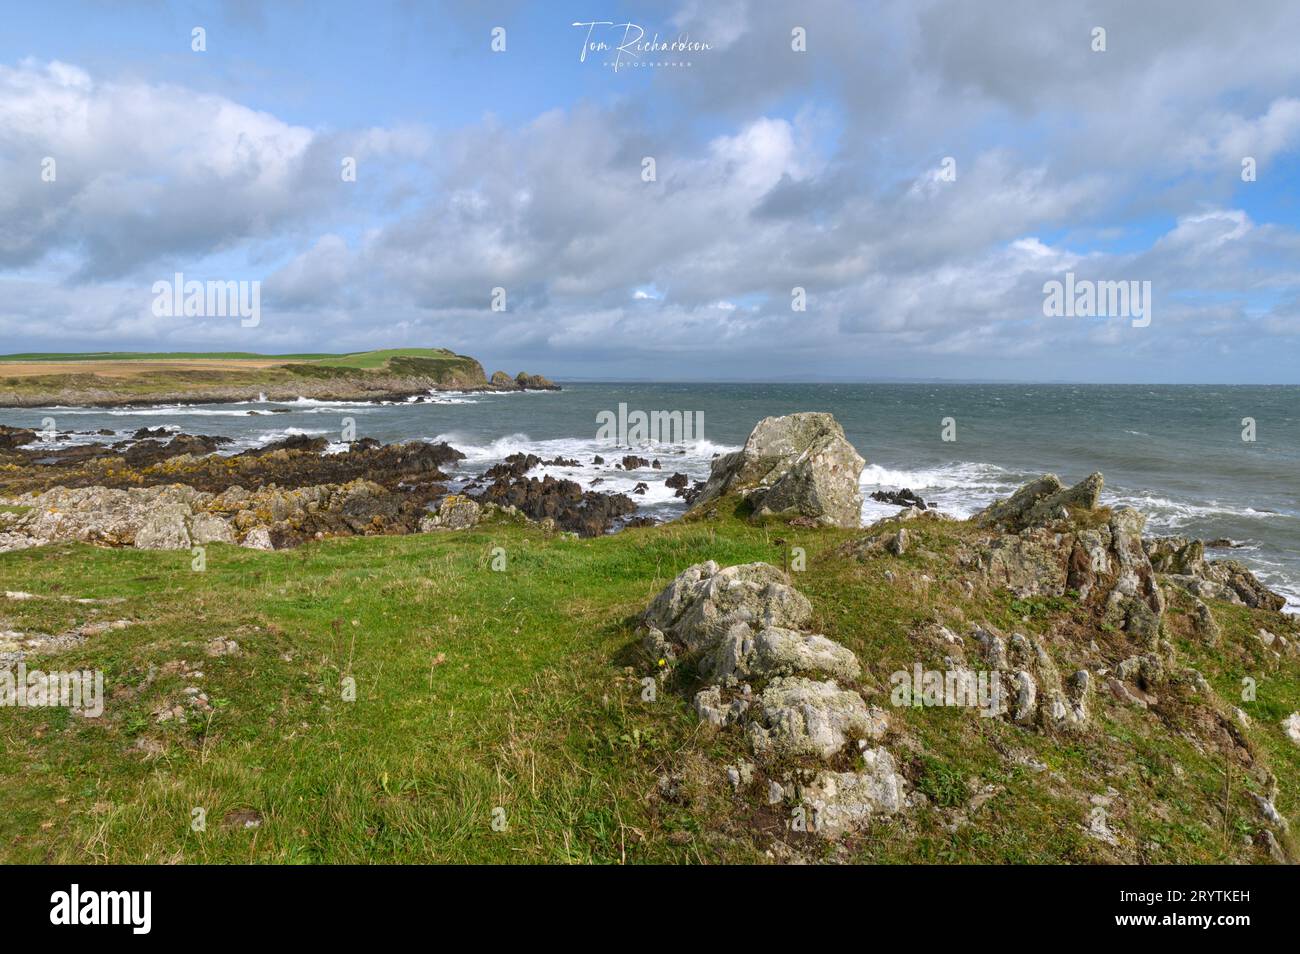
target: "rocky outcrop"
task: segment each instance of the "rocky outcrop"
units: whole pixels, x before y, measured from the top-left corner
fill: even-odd
[[[803,517],[824,526],[859,527],[862,502],[858,481],[865,462],[846,439],[842,428],[829,413],[801,413],[782,417],[770,417],[758,422],[742,450],[714,459],[706,486],[692,501],[696,509],[726,495],[738,495],[750,503],[755,516]]]
[[[1153,569],[1158,573],[1182,575],[1201,575],[1204,569],[1205,557],[1205,547],[1202,541],[1185,537],[1166,537],[1143,540],[1143,545]]]
[[[1014,532],[1071,518],[1071,510],[1092,510],[1096,508],[1104,480],[1100,473],[1094,473],[1072,487],[1066,488],[1054,474],[1048,474],[1024,485],[1009,498],[994,503],[975,516],[976,522],[983,526],[995,526]]]
[[[1177,567],[1190,572],[1172,572],[1164,575],[1162,579],[1199,599],[1213,599],[1253,608],[1280,611],[1286,604],[1286,598],[1267,589],[1242,562],[1229,559],[1205,561],[1191,565]]]
[[[905,488],[897,491],[875,491],[870,494],[870,498],[875,501],[894,505],[906,508],[914,507],[919,510],[923,511],[928,509],[926,502],[918,495],[909,489]]]
[[[324,438],[297,436],[231,456],[212,453],[228,439],[176,434],[166,442],[150,437],[134,443],[122,442],[117,445],[85,445],[75,454],[65,455],[23,450],[11,462],[17,466],[0,470],[0,493],[17,494],[42,491],[56,486],[125,488],[181,484],[217,494],[232,486],[252,487],[273,484],[280,487],[305,487],[367,479],[390,488],[425,489],[431,498],[445,491],[438,485],[448,479],[440,468],[465,456],[445,443],[413,442],[384,445],[373,439],[358,440],[340,453],[325,453],[328,443]]]
[[[108,546],[174,550],[212,543],[237,543],[257,549],[282,548],[329,536],[416,533],[427,513],[420,496],[390,490],[373,481],[357,480],[345,483],[286,489],[272,486],[249,491],[236,485],[217,495],[182,485],[120,489],[98,487],[60,488],[16,499],[24,513],[6,523],[3,549],[14,549],[64,541],[78,541]]]
[[[438,530],[455,530],[468,529],[477,525],[482,517],[482,509],[478,503],[464,495],[449,494],[438,502],[436,512],[421,519],[419,526],[420,532],[428,532]]]
[[[543,479],[500,476],[488,487],[473,496],[481,504],[490,504],[515,510],[532,520],[585,536],[599,536],[616,526],[620,520],[634,514],[637,508],[631,498],[623,494],[604,494],[592,491],[583,491],[580,485],[573,481],[557,479],[548,474]]]
[[[836,838],[867,823],[871,818],[903,810],[906,782],[882,742],[890,727],[885,711],[867,704],[854,686],[860,674],[860,663],[849,649],[823,635],[809,632],[813,608],[782,571],[763,562],[721,568],[713,561],[688,567],[654,598],[642,617],[643,646],[655,661],[661,680],[681,662],[691,662],[706,684],[694,694],[693,705],[699,719],[717,727],[740,725],[751,752],[766,768],[769,804],[786,800],[800,826],[823,837]],[[834,768],[846,758],[860,759],[860,767],[849,772]],[[734,772],[738,784],[743,777],[754,782],[752,770]]]
[[[1084,728],[1090,720],[1090,702],[1094,687],[1092,674],[1086,669],[1078,669],[1064,680],[1051,654],[1036,637],[1015,632],[1008,638],[992,627],[984,625],[973,628],[972,634],[990,671],[997,674],[998,695],[989,714],[1005,716],[1019,725],[1057,732],[1067,732]]]
[[[1047,475],[1023,486],[1012,497],[993,503],[974,518],[977,525],[995,532],[991,537],[959,555],[959,564],[976,569],[985,585],[1009,590],[1020,597],[1061,596],[1072,591],[1108,625],[1124,631],[1137,641],[1152,642],[1157,638],[1164,609],[1163,594],[1141,536],[1146,517],[1131,508],[1098,509],[1098,498],[1104,479],[1096,472],[1072,487],[1065,488],[1054,475]]]
[[[488,384],[494,389],[499,390],[560,390],[559,386],[542,375],[519,372],[516,376],[512,377],[506,372],[498,370],[492,374]]]
[[[519,372],[515,379],[515,385],[522,390],[559,390],[560,388],[550,380],[539,374],[530,374],[523,372]]]
[[[36,432],[32,429],[0,425],[0,450],[10,450],[34,442],[37,438]]]

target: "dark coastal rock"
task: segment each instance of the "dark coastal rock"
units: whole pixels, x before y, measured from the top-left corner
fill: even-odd
[[[519,372],[515,379],[515,383],[520,389],[527,390],[559,390],[559,387],[543,376],[538,374],[528,374],[524,372]]]
[[[625,455],[621,462],[621,467],[625,470],[631,470],[648,467],[650,466],[650,462],[645,458],[634,455]]]
[[[636,504],[625,494],[604,494],[592,491],[585,491],[574,481],[557,479],[547,474],[543,479],[520,477],[502,477],[473,498],[480,503],[514,508],[534,521],[551,520],[558,529],[575,532],[582,536],[598,536],[612,528],[618,519],[636,512]]]
[[[707,486],[707,481],[697,481],[689,488],[678,488],[675,495],[684,499],[688,507],[692,507],[699,501]]]
[[[645,495],[648,491],[648,485],[643,482],[638,482],[631,493],[638,495]]]
[[[561,390],[558,386],[542,375],[520,372],[512,378],[508,373],[499,370],[494,372],[488,382],[490,387],[502,390]]]
[[[605,463],[605,459],[601,455],[597,455],[593,457],[593,465],[602,465]]]
[[[290,435],[284,438],[244,452],[241,456],[258,456],[279,451],[303,451],[317,453],[321,453],[328,447],[329,441],[322,437],[314,437],[307,435]],[[361,442],[364,448],[378,446],[378,442],[373,439],[365,439]]]
[[[6,450],[16,448],[31,443],[37,439],[36,433],[33,429],[0,425],[0,450]]]
[[[688,474],[677,472],[668,477],[664,482],[666,487],[678,490],[686,488],[689,482]]]
[[[227,457],[213,452],[230,441],[226,438],[177,434],[164,443],[154,437],[111,445],[80,445],[55,451],[4,451],[8,463],[17,465],[0,471],[0,493],[15,494],[38,492],[57,486],[122,488],[178,484],[217,494],[231,486],[258,487],[273,484],[281,489],[343,483],[364,478],[393,489],[411,489],[444,483],[447,479],[440,466],[463,458],[463,454],[444,443],[411,442],[406,444],[382,445],[372,439],[360,440],[338,454],[322,454],[328,443],[321,438],[297,436]]]
[[[165,443],[155,440],[142,440],[127,448],[122,458],[129,467],[142,467],[185,454],[196,456],[202,456],[214,453],[222,447],[233,443],[232,438],[217,436],[177,434]]]
[[[921,510],[929,509],[922,498],[907,488],[897,491],[877,491],[870,494],[870,498],[877,501],[903,507],[915,507]]]
[[[543,463],[539,456],[520,452],[509,455],[503,461],[488,468],[483,475],[484,479],[491,481],[523,477],[529,471]]]

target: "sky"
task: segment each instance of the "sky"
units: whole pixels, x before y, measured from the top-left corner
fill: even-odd
[[[1300,384],[1300,5],[1291,0],[1078,0],[897,0],[725,0],[489,2],[3,2],[0,12],[0,351],[233,350],[280,353],[442,346],[478,357],[490,372],[528,370],[560,379],[747,380],[943,379]],[[157,315],[155,285],[180,274],[188,281],[258,283],[261,311],[256,325],[219,315]],[[1048,315],[1046,287],[1070,273],[1076,283],[1124,282],[1149,291],[1145,314]],[[689,40],[690,52],[616,50],[640,31],[663,42]]]

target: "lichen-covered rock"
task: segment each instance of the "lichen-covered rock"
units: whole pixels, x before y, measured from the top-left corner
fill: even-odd
[[[821,634],[807,634],[776,626],[765,626],[756,633],[745,623],[735,625],[721,638],[713,652],[705,658],[702,669],[704,675],[723,681],[762,679],[801,673],[820,674],[847,681],[854,681],[860,676],[860,665],[852,651]]]
[[[859,739],[878,741],[885,735],[888,725],[884,711],[869,707],[856,692],[842,689],[833,681],[820,682],[796,676],[776,679],[759,695],[750,713],[749,739],[755,754],[788,757],[810,756],[828,760],[851,741]]]
[[[255,527],[246,534],[244,538],[239,542],[241,546],[252,549],[267,550],[273,550],[274,546],[269,531],[264,527]]]
[[[10,530],[26,537],[31,545],[70,540],[113,546],[137,546],[148,549],[176,549],[190,546],[186,522],[190,515],[210,497],[183,485],[151,488],[109,489],[101,487],[55,488],[45,492],[17,498],[19,503],[31,508],[10,526]]]
[[[875,816],[894,814],[904,809],[906,793],[906,783],[889,752],[882,747],[866,748],[861,754],[864,765],[860,771],[852,772],[822,771],[802,790],[802,801],[813,808],[812,830],[821,837],[833,839],[862,826]]]
[[[757,628],[767,625],[801,630],[810,622],[812,614],[811,604],[791,584],[785,573],[767,563],[743,564],[720,569],[711,561],[687,568],[654,599],[644,615],[644,622],[691,651],[711,649],[739,622]]]
[[[464,495],[452,494],[442,498],[435,513],[421,519],[419,526],[421,533],[437,530],[458,530],[472,528],[478,524],[482,515],[482,508],[478,503]]]
[[[1285,734],[1289,740],[1300,747],[1300,712],[1294,712],[1281,722],[1281,726]]]
[[[236,542],[235,533],[229,521],[211,513],[201,512],[191,516],[189,528],[191,542],[195,545],[205,545],[211,543],[227,543],[232,544]]]
[[[1158,636],[1161,617],[1164,611],[1164,598],[1142,543],[1141,532],[1145,524],[1145,516],[1130,508],[1119,508],[1112,512],[1109,524],[1111,535],[1111,551],[1118,560],[1117,576],[1106,602],[1104,620],[1125,630],[1132,637],[1150,642]]]
[[[1067,585],[1070,549],[1063,546],[1060,537],[1043,531],[1014,535],[1010,534],[999,537],[978,553],[979,569],[986,583],[992,586],[1004,588],[1022,598],[1033,596],[1059,596],[1064,593]]]
[[[755,515],[804,517],[826,526],[859,527],[862,501],[858,480],[865,462],[847,440],[839,423],[828,413],[809,413],[766,418],[757,424],[741,450],[715,459],[706,485],[693,503],[696,508],[727,494],[739,494],[752,504]]]
[[[1065,488],[1054,474],[1048,474],[1024,485],[1009,498],[995,502],[977,515],[977,522],[986,526],[1000,526],[1014,531],[1036,526],[1043,526],[1070,517],[1071,510],[1092,510],[1096,508],[1103,485],[1103,475],[1095,472],[1070,488]]]
[[[738,722],[748,708],[750,701],[747,697],[741,696],[725,700],[722,691],[718,686],[710,686],[698,691],[694,699],[694,707],[699,720],[720,727]]]
[[[191,540],[187,523],[192,513],[190,506],[179,502],[170,502],[151,507],[146,514],[135,536],[134,546],[139,549],[171,550],[191,548]]]
[[[1154,570],[1159,573],[1185,575],[1200,575],[1204,569],[1204,544],[1201,540],[1182,537],[1151,538],[1142,542]]]

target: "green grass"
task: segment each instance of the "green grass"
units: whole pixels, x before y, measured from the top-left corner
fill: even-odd
[[[400,357],[418,358],[441,363],[459,363],[464,358],[445,349],[407,348],[378,350],[335,356],[329,356],[319,359],[315,363],[323,366],[370,370],[386,366],[391,358]]]
[[[110,698],[104,718],[89,721],[60,710],[0,709],[0,862],[761,862],[774,839],[790,839],[812,857],[878,862],[1086,862],[1110,860],[1104,848],[1082,834],[1090,796],[1112,786],[1121,793],[1114,823],[1154,862],[1260,860],[1242,847],[1237,827],[1256,824],[1240,784],[1232,795],[1232,839],[1215,820],[1222,793],[1221,766],[1149,715],[1103,705],[1095,731],[1073,739],[1052,738],[965,710],[893,709],[895,757],[932,804],[832,847],[790,834],[757,793],[732,794],[722,767],[746,756],[740,734],[701,727],[683,695],[667,691],[644,703],[634,618],[675,573],[697,561],[786,563],[794,546],[807,550],[808,566],[794,580],[815,605],[815,627],[858,652],[867,697],[887,707],[889,672],[938,655],[915,640],[918,628],[958,613],[1045,636],[1080,612],[1073,600],[1023,602],[998,592],[963,601],[946,555],[973,531],[966,524],[915,525],[908,555],[856,561],[833,552],[855,533],[754,525],[727,516],[578,541],[509,522],[465,532],[331,540],[275,554],[211,545],[205,572],[192,572],[190,553],[98,549],[76,543],[0,554],[0,590],[26,590],[43,599],[0,600],[0,628],[57,633],[95,619],[136,619],[61,654],[28,660],[29,667],[103,669]],[[1300,766],[1276,727],[1276,713],[1298,707],[1294,667],[1278,672],[1279,687],[1257,732],[1287,790],[1277,807],[1292,813]],[[158,724],[151,713],[180,699],[192,683],[215,703],[212,716]],[[998,793],[953,830],[950,822],[974,793],[991,786]],[[208,658],[203,645],[217,637],[239,642],[239,655]],[[1209,678],[1227,691],[1238,670],[1200,660]],[[243,810],[261,815],[255,830],[222,824]],[[1236,640],[1256,620],[1248,611],[1225,626]],[[190,830],[195,808],[206,809],[207,831]],[[59,597],[123,599],[120,603],[79,604]],[[343,679],[356,679],[356,701],[342,699]],[[505,809],[506,831],[491,828],[495,808]],[[495,547],[505,552],[505,571],[490,568]],[[1046,772],[1029,771],[1020,756],[1047,765]],[[672,795],[660,791],[664,776],[677,782]]]
[[[85,362],[85,367],[61,368],[53,373],[0,376],[0,404],[19,403],[81,404],[166,400],[227,400],[264,393],[290,397],[306,392],[316,396],[356,398],[382,396],[386,388],[401,393],[428,387],[482,387],[488,383],[477,360],[442,349],[409,348],[372,351],[340,355],[310,354],[273,356],[239,352],[205,353],[183,352],[155,353],[132,352],[81,354],[30,353],[0,357],[0,362],[45,364]],[[219,358],[225,365],[197,368],[145,364],[146,361]],[[263,366],[251,364],[256,359],[282,359],[282,363]],[[107,374],[97,362],[122,362]]]
[[[264,360],[270,358],[301,361],[311,361],[341,357],[326,353],[266,354],[246,352],[88,352],[84,353],[21,353],[0,355],[0,362],[14,361],[31,362],[106,361],[212,359],[235,360]]]

